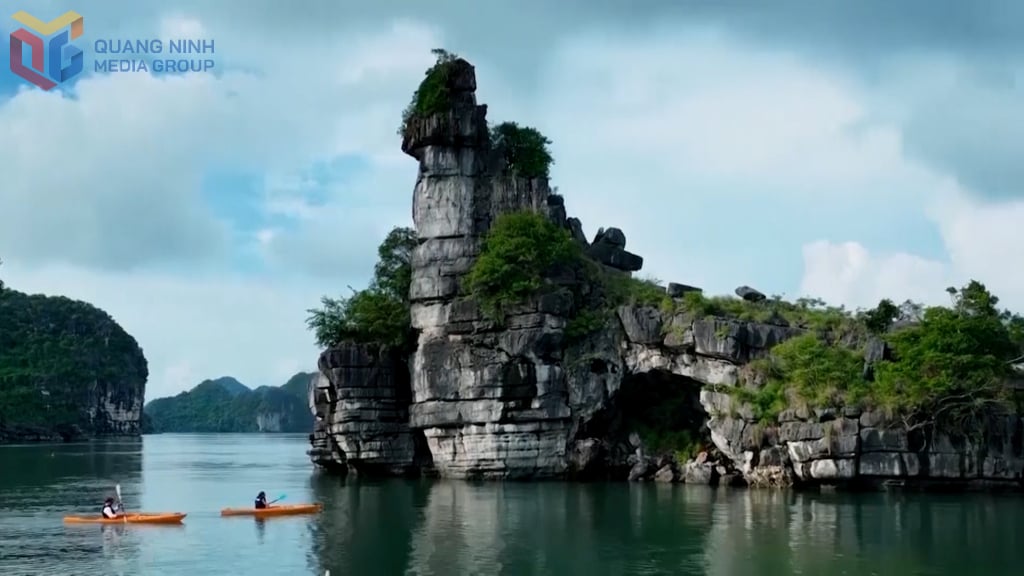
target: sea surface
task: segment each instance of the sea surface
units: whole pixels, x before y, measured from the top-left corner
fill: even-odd
[[[1014,496],[974,496],[810,494],[647,484],[473,483],[450,481],[346,481],[315,472],[305,456],[306,435],[167,434],[126,441],[57,445],[0,446],[0,575],[143,575],[147,576],[248,575],[361,575],[705,575],[770,576],[801,574],[810,576],[867,575],[1004,576],[1024,571],[1024,499]],[[103,500],[119,482],[127,510],[188,512],[182,526],[63,525],[64,514],[98,514]],[[220,518],[221,507],[248,507],[261,489],[272,499],[285,494],[284,503],[322,502],[321,514],[257,520],[250,517]]]

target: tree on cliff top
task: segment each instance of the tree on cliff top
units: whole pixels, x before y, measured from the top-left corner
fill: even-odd
[[[997,407],[1008,402],[1010,392],[1005,382],[1011,374],[1011,362],[1021,354],[1021,342],[1015,342],[1014,328],[1019,322],[1019,316],[996,308],[999,300],[979,282],[973,280],[964,287],[948,289],[953,301],[952,307],[936,306],[926,308],[920,323],[887,333],[886,338],[893,350],[894,360],[880,362],[876,369],[876,386],[881,397],[889,400],[893,407],[908,410],[914,409],[927,419],[944,418],[962,425],[974,424],[983,409]]]
[[[410,104],[403,110],[402,121],[397,134],[402,135],[413,116],[424,117],[447,110],[451,106],[450,81],[452,65],[460,57],[441,48],[436,48],[431,51],[436,57],[435,64],[425,71],[425,77],[413,94]]]
[[[531,127],[521,126],[514,122],[504,122],[490,129],[491,148],[500,151],[509,169],[516,174],[527,178],[548,177],[550,167],[555,162],[548,148],[552,142],[536,129]]]
[[[98,405],[97,390],[106,390],[114,399],[135,394],[141,399],[148,373],[147,362],[136,340],[105,312],[87,303],[67,298],[26,294],[6,287],[0,295],[0,425],[43,427],[56,430],[77,428],[86,433],[111,431],[101,429],[104,420],[89,412]]]
[[[419,241],[415,231],[409,228],[394,227],[378,248],[379,261],[375,266],[374,276],[368,288],[358,291],[354,290],[350,297],[332,298],[325,296],[321,299],[322,308],[308,310],[307,326],[314,331],[317,344],[323,348],[333,347],[343,342],[370,343],[399,347],[410,345],[412,333],[409,313],[409,293],[412,275],[411,266],[412,253]]]
[[[812,331],[773,347],[768,357],[751,365],[767,379],[760,390],[740,392],[741,400],[751,403],[762,418],[772,420],[780,411],[800,401],[815,407],[861,406],[879,408],[902,417],[909,428],[936,425],[950,433],[975,434],[982,430],[987,417],[1011,407],[1012,390],[1006,383],[1013,374],[1011,366],[1024,352],[1024,318],[996,307],[999,301],[981,282],[973,281],[961,288],[949,288],[953,305],[927,307],[903,305],[904,311],[884,299],[877,308],[849,320],[875,324],[874,332],[886,341],[892,354],[874,364],[872,381],[864,380],[863,352],[821,331]],[[895,316],[904,317],[909,310],[912,317],[897,327],[892,327]]]

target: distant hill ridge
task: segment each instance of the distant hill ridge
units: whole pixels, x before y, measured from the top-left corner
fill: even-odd
[[[197,386],[201,386],[205,384],[214,384],[220,386],[233,395],[237,395],[246,392],[251,392],[251,389],[234,378],[229,376],[225,376],[218,378],[205,380]]]
[[[174,432],[308,432],[312,430],[313,417],[308,406],[308,386],[315,373],[302,371],[291,377],[283,386],[261,386],[253,390],[230,375],[204,380],[190,390],[171,397],[155,399],[145,405],[145,433]]]

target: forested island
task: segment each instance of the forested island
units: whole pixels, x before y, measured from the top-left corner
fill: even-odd
[[[279,387],[263,386],[252,389],[230,376],[204,381],[191,389],[174,396],[152,400],[145,405],[146,433],[241,432],[297,432],[308,433],[312,430],[313,419],[309,406],[309,387],[313,374],[300,372]]]
[[[136,340],[126,332],[105,312],[87,303],[59,296],[30,295],[11,289],[0,282],[0,442],[43,441],[62,441],[114,436],[138,436],[141,431],[141,414],[148,372],[147,361]]]
[[[402,149],[420,164],[413,192],[414,229],[395,228],[382,244],[373,280],[367,288],[341,298],[324,297],[321,307],[310,311],[309,324],[322,347],[314,401],[317,415],[310,454],[314,463],[331,471],[389,475],[434,475],[463,478],[608,478],[743,485],[894,485],[1021,488],[1024,317],[1004,309],[983,283],[973,280],[947,290],[951,300],[942,307],[884,300],[869,310],[848,310],[809,297],[791,301],[740,285],[734,295],[708,295],[698,287],[635,277],[644,259],[627,251],[624,231],[605,227],[588,240],[578,219],[567,217],[564,198],[549,187],[550,140],[534,128],[487,121],[487,106],[476,104],[474,67],[466,61],[440,49],[401,120]]]

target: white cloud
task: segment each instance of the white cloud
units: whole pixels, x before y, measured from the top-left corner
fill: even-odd
[[[395,129],[411,92],[432,60],[429,49],[445,45],[440,30],[404,19],[370,25],[323,8],[314,15],[318,26],[339,25],[332,34],[311,34],[296,22],[268,23],[259,34],[216,10],[198,7],[148,21],[155,34],[213,36],[217,44],[219,75],[156,79],[142,75],[86,78],[71,99],[29,90],[0,105],[0,120],[13,136],[0,145],[0,254],[7,263],[1,275],[13,288],[79,297],[110,311],[143,344],[152,369],[149,397],[172,394],[205,378],[231,374],[252,385],[281,383],[292,372],[313,367],[317,352],[304,325],[307,310],[325,293],[344,293],[346,284],[360,285],[372,268],[376,245],[391,226],[408,224],[416,164],[400,152]],[[632,250],[646,257],[644,272],[722,292],[747,283],[771,293],[799,289],[838,303],[873,305],[880,297],[942,299],[944,287],[971,276],[984,281],[1008,303],[1024,303],[1024,274],[1018,269],[1024,204],[976,205],[934,167],[925,169],[905,157],[901,105],[880,102],[880,94],[897,101],[904,86],[867,86],[851,73],[821,66],[812,56],[748,47],[718,31],[678,27],[556,36],[534,51],[548,51],[529,90],[497,60],[474,56],[474,46],[450,46],[478,65],[479,95],[493,121],[509,119],[536,126],[554,140],[554,183],[565,193],[570,214],[580,217],[590,233],[600,226],[623,227]],[[249,246],[235,246],[233,224],[217,218],[199,191],[200,179],[210,170],[249,170],[263,175],[263,189],[253,196],[262,220],[245,231]],[[949,258],[938,262],[911,254],[918,238],[897,238],[901,226],[928,218],[939,227]],[[273,274],[243,276],[230,270],[250,250]],[[323,183],[310,175],[311,168],[340,160],[352,160]],[[893,231],[880,242],[877,228]]]
[[[423,74],[398,56],[413,53],[429,55],[435,33],[411,23],[399,23],[377,34],[366,32],[337,41],[310,40],[315,46],[292,42],[285,50],[267,50],[262,73],[227,72],[218,78],[205,74],[157,78],[144,74],[95,75],[77,83],[75,98],[62,98],[59,93],[25,90],[0,106],[0,119],[10,134],[0,145],[0,169],[6,177],[0,195],[0,252],[12,260],[59,261],[126,269],[156,260],[195,260],[222,255],[228,248],[228,229],[209,212],[199,190],[203,174],[211,169],[259,170],[270,178],[283,177],[344,154],[366,155],[370,163],[392,164],[398,154],[394,129],[409,88]],[[170,27],[198,29],[201,23],[181,19]],[[319,59],[295,58],[313,53],[324,55]],[[362,70],[358,79],[347,76],[354,69]],[[344,239],[346,226],[337,229]]]
[[[208,31],[198,19],[182,15],[168,15],[161,19],[159,38],[170,40],[184,39],[203,40],[210,38]]]
[[[934,304],[940,302],[946,286],[950,285],[951,271],[946,264],[904,253],[897,253],[874,256],[862,245],[853,241],[834,243],[821,240],[806,245],[803,250],[805,270],[800,289],[800,294],[821,298],[833,304],[845,304],[852,307],[872,307],[885,297],[900,303],[907,299]]]
[[[948,304],[947,286],[961,286],[973,279],[984,283],[1001,301],[1001,305],[1024,313],[1024,270],[1019,265],[1024,255],[1024,201],[1007,201],[985,204],[959,193],[937,199],[932,211],[946,246],[948,261],[936,261],[908,253],[872,254],[857,242],[834,243],[820,240],[804,247],[805,273],[801,283],[801,293],[820,297],[831,302],[870,307],[884,297],[900,301],[908,298],[930,304]]]
[[[348,30],[344,37],[286,39],[285,45],[250,53],[248,62],[261,64],[260,71],[228,70],[217,76],[201,74],[156,78],[144,74],[96,75],[80,80],[72,97],[26,89],[0,105],[0,120],[11,135],[0,144],[0,167],[6,182],[0,189],[0,254],[4,259],[3,278],[12,289],[78,297],[107,310],[140,341],[151,364],[148,399],[176,392],[206,378],[230,374],[251,385],[283,383],[293,372],[315,367],[317,353],[304,319],[323,293],[345,293],[347,283],[359,287],[371,270],[377,244],[391,225],[405,223],[416,164],[400,154],[395,130],[401,110],[432,57],[428,50],[438,44],[435,31],[412,22],[399,22],[381,30]],[[297,225],[263,226],[252,231],[249,247],[232,244],[232,223],[219,219],[201,193],[200,181],[210,170],[256,170],[272,188],[251,198],[265,214],[290,217]],[[361,159],[356,173],[326,187],[321,205],[312,209],[302,200],[306,189],[281,184],[301,182],[304,171],[344,154]],[[264,257],[273,274],[244,277],[232,271],[249,249]],[[162,33],[173,36],[203,32],[203,22],[188,15],[164,19]],[[217,35],[219,53],[232,45]]]
[[[800,246],[834,227],[840,233],[857,234],[870,227],[871,205],[884,203],[889,218],[923,218],[919,208],[929,193],[930,175],[902,157],[901,133],[897,125],[873,121],[866,89],[853,76],[817,65],[814,60],[788,53],[752,50],[715,31],[678,28],[637,35],[597,34],[562,40],[545,71],[538,105],[523,119],[553,137],[555,183],[566,195],[567,207],[591,232],[600,226],[621,226],[629,239],[628,248],[645,257],[644,271],[663,279],[696,284],[714,292],[730,292],[739,284],[755,285],[768,292],[793,292],[800,272]]]

